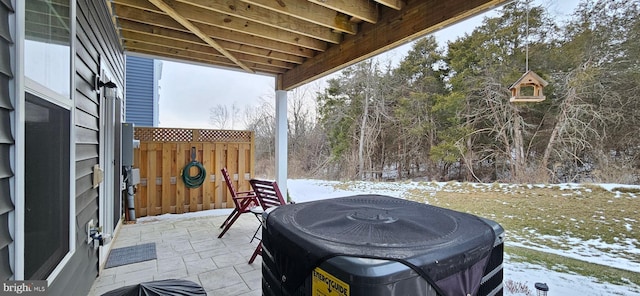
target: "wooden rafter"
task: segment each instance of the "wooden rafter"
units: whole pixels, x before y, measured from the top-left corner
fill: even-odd
[[[401,10],[405,4],[403,0],[376,0],[374,1],[380,4],[391,8],[397,10]]]
[[[277,40],[267,39],[258,35],[248,34],[214,26],[200,24],[199,28],[209,36],[218,40],[224,40],[244,44],[248,44],[253,46],[304,57],[311,57],[315,55],[314,51],[305,47],[300,46],[293,44],[281,42]],[[127,26],[123,21],[129,24],[136,23],[141,23],[160,28],[164,28],[179,31],[190,32],[174,20],[167,16],[144,10],[140,10],[129,6],[124,6],[117,4],[116,7],[119,15],[121,26]]]
[[[122,34],[126,39],[134,40],[139,38],[143,41],[150,38],[165,38],[181,42],[188,42],[201,45],[208,45],[196,36],[186,32],[156,27],[149,25],[122,19],[120,22]],[[240,52],[296,64],[300,64],[304,61],[303,57],[288,54],[278,51],[256,47],[242,43],[231,42],[218,39],[219,44],[231,52]],[[132,36],[131,33],[137,33]]]
[[[140,53],[150,55],[174,59],[191,61],[199,63],[219,66],[232,69],[237,67],[237,65],[226,58],[222,58],[204,54],[199,54],[177,49],[163,50],[159,50],[154,46],[135,41],[124,41],[128,52]],[[257,72],[273,74],[281,73],[284,69],[275,67],[252,63],[245,63]]]
[[[216,12],[225,15],[233,16],[242,19],[273,27],[294,33],[336,44],[342,40],[341,34],[333,32],[331,29],[283,14],[274,14],[270,11],[259,6],[254,6],[240,1],[228,0],[224,2],[205,0],[177,0],[188,5],[192,5],[199,8]]]
[[[376,3],[372,1],[366,0],[308,0],[308,1],[334,10],[351,16],[357,19],[365,21],[369,23],[377,23],[379,16],[378,7]]]
[[[199,7],[178,2],[171,2],[171,8],[203,30],[207,27],[212,26],[254,36],[258,36],[276,41],[304,47],[309,49],[321,51],[327,48],[326,42],[321,40],[288,31],[280,30],[274,27],[265,26],[255,22],[229,15],[205,10]],[[123,12],[126,16],[130,16],[131,19],[142,18],[142,14],[147,14],[151,12],[159,15],[152,15],[145,18],[150,19],[158,18],[160,20],[167,19],[162,17],[165,13],[159,9],[155,9],[147,3],[147,7],[144,7],[146,0],[116,0],[116,3],[139,9],[143,9],[145,12],[135,11]]]
[[[227,58],[232,61],[237,65],[248,72],[253,73],[255,72],[252,69],[245,65],[210,37],[203,32],[196,26],[180,14],[162,0],[149,0],[149,1],[187,29],[200,38]]]
[[[141,33],[127,31],[123,30],[123,34],[125,41],[130,40],[135,40],[139,42],[156,46],[158,51],[172,49],[178,49],[198,53],[221,57],[225,57],[206,44],[198,44],[157,36],[145,35]],[[235,55],[240,61],[273,66],[284,69],[290,69],[294,67],[294,64],[263,56],[252,54],[246,52],[236,51]]]
[[[323,26],[332,29],[336,31],[354,35],[357,33],[357,24],[350,21],[347,15],[325,7],[307,1],[289,0],[241,0],[241,1],[255,6],[259,6],[277,13],[288,15],[299,19]]]

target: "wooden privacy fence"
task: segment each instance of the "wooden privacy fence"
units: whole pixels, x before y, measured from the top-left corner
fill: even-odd
[[[254,176],[254,134],[250,131],[185,129],[171,128],[157,128],[135,127],[134,138],[140,141],[140,146],[134,150],[134,168],[139,168],[141,181],[135,194],[135,209],[137,217],[150,216],[168,213],[182,213],[213,209],[233,207],[233,203],[220,171],[223,167],[227,168],[237,190],[242,191],[250,190],[249,180]],[[185,166],[191,162],[192,148],[195,148],[196,160],[206,168],[206,177],[202,186],[195,188],[186,187],[182,178],[182,172]],[[190,176],[198,175],[198,168],[192,166]]]

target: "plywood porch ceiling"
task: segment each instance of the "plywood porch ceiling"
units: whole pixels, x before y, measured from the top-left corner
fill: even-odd
[[[492,8],[509,0],[293,0],[111,0],[114,16],[114,22],[126,51],[223,67],[239,69],[251,73],[264,73],[278,76],[278,89],[289,90],[459,21]]]

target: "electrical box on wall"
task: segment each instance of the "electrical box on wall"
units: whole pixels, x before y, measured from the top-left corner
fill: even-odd
[[[140,170],[136,168],[131,170],[131,183],[132,185],[136,185],[140,184]]]
[[[134,138],[134,123],[122,123],[122,166],[133,166],[133,160]]]

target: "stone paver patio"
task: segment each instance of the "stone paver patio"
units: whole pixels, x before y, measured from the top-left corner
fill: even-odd
[[[113,248],[117,248],[153,242],[156,243],[157,259],[102,270],[93,285],[89,295],[98,295],[120,287],[144,282],[167,279],[183,279],[192,281],[203,286],[208,295],[229,296],[233,295],[254,296],[261,295],[261,256],[252,264],[247,263],[259,240],[250,241],[260,222],[252,214],[242,214],[222,239],[216,238],[221,231],[220,227],[227,214],[220,216],[193,217],[174,215],[169,218],[146,218],[139,223],[123,225],[113,242]]]

